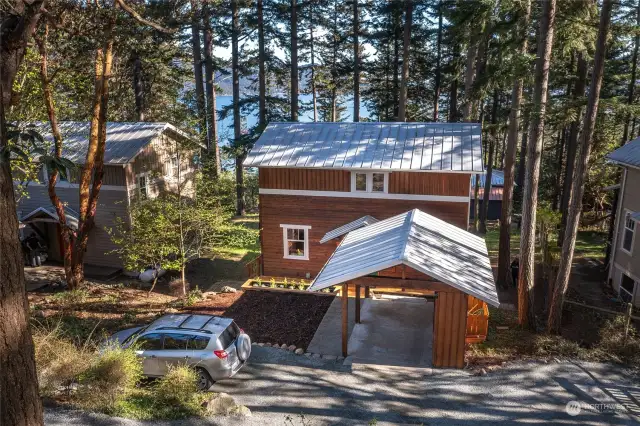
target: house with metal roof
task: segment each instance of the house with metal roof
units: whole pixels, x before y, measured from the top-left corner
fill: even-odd
[[[115,271],[121,268],[122,262],[112,251],[115,247],[106,231],[115,225],[115,218],[128,219],[127,207],[135,200],[157,196],[163,192],[176,192],[179,175],[183,193],[188,194],[193,192],[193,179],[196,168],[197,141],[168,123],[150,123],[146,122],[132,123],[108,122],[107,127],[104,174],[96,215],[96,225],[90,236],[85,260],[86,264],[99,266]],[[59,235],[57,214],[53,208],[47,190],[49,175],[44,167],[39,173],[37,181],[29,182],[26,188],[27,194],[18,203],[18,216],[21,222],[21,236],[24,240],[33,233],[40,240],[48,258],[53,261],[62,262],[61,241]],[[78,224],[79,176],[88,149],[90,122],[59,122],[63,140],[63,157],[78,165],[75,169],[67,170],[67,177],[60,176],[56,186],[56,193],[66,205],[65,214],[72,230]],[[47,141],[52,142],[53,138],[48,121],[31,124]]]
[[[481,126],[474,123],[367,123],[270,123],[244,161],[244,167],[258,169],[261,255],[256,261],[259,265],[250,269],[265,277],[288,277],[312,280],[310,291],[326,291],[330,288],[341,288],[343,312],[348,312],[348,296],[356,297],[356,323],[360,324],[360,298],[378,294],[397,294],[427,298],[434,306],[432,318],[425,318],[424,328],[433,330],[433,362],[435,366],[462,367],[465,343],[482,340],[482,329],[487,320],[487,304],[497,305],[499,301],[484,240],[468,232],[471,185],[471,175],[483,175]],[[342,355],[348,355],[348,330],[342,329]],[[343,316],[343,328],[349,322]]]
[[[489,196],[489,201],[487,209],[487,220],[499,220],[501,216],[504,185],[504,172],[501,170],[496,170],[492,170],[491,181]],[[474,219],[475,191],[475,175],[471,175],[471,190],[470,194],[471,200],[470,215],[470,219]],[[480,183],[478,194],[479,204],[481,208],[484,202],[484,195],[486,179],[486,175],[480,175],[479,183]]]
[[[618,192],[618,202],[616,206],[616,217],[610,252],[608,268],[608,279],[621,300],[632,303],[636,306],[640,306],[640,237],[636,235],[640,232],[640,174],[640,137],[627,143],[606,156],[607,160],[614,165],[621,168],[621,181],[619,187],[611,187]]]

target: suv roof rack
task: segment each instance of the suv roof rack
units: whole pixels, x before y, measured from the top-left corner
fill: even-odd
[[[211,331],[202,329],[195,328],[191,328],[175,326],[162,326],[164,327],[159,327],[154,330],[185,330],[199,332],[209,334],[213,334]]]

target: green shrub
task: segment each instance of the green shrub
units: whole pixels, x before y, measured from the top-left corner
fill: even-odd
[[[52,297],[53,301],[63,306],[68,306],[82,303],[86,301],[89,296],[89,292],[85,289],[77,289],[75,290],[65,291],[53,294]]]
[[[259,230],[250,228],[236,224],[230,224],[228,225],[224,225],[219,228],[218,242],[218,246],[225,247],[246,248],[250,249],[258,245]]]
[[[597,346],[603,353],[607,354],[612,360],[630,365],[637,366],[640,364],[640,338],[633,324],[630,324],[628,334],[626,340],[624,334],[626,320],[623,315],[617,315],[614,319],[606,321],[604,326],[600,329],[600,341]]]
[[[81,377],[76,397],[77,403],[81,408],[103,412],[109,414],[114,412],[117,405],[132,393],[142,378],[142,365],[134,350],[120,348],[115,345],[107,348],[97,355],[91,365]]]

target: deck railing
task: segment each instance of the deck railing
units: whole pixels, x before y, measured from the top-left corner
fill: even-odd
[[[472,296],[468,296],[467,328],[466,333],[466,343],[477,343],[485,341],[488,333],[488,324],[489,314],[488,305],[483,301]]]
[[[247,278],[253,278],[258,277],[262,275],[262,255],[259,256],[245,264],[245,268],[247,273]]]

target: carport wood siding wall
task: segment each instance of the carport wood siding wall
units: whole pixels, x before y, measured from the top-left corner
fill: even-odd
[[[336,248],[340,240],[335,239],[323,244],[318,243],[326,233],[340,226],[366,215],[370,215],[381,220],[400,214],[412,209],[417,208],[466,230],[468,222],[468,203],[403,200],[343,198],[284,195],[269,195],[261,194],[260,198],[260,217],[261,243],[264,275],[277,276],[304,277],[307,272],[313,277],[319,272]],[[309,230],[309,261],[284,259],[283,236],[281,224],[312,226]]]
[[[326,170],[295,168],[259,168],[259,187],[265,189],[276,189],[351,192],[351,172],[347,170]],[[470,185],[470,175],[461,173],[419,172],[389,172],[389,193],[398,194],[427,195],[468,196]]]
[[[433,365],[436,367],[445,367],[462,368],[464,364],[465,343],[467,314],[467,295],[461,292],[457,291],[455,292],[438,292],[435,307],[434,320]]]

